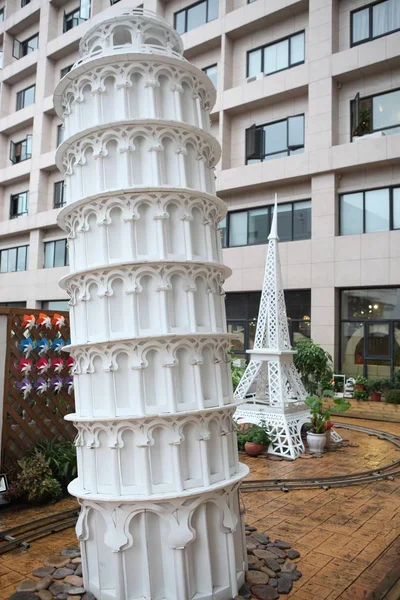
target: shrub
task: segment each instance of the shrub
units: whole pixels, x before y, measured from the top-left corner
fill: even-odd
[[[271,440],[267,430],[264,425],[255,425],[249,429],[246,435],[246,442],[250,442],[262,445],[268,447],[271,441]]]
[[[388,392],[388,393],[385,400],[387,402],[385,403],[400,404],[400,389],[393,389]]]
[[[355,400],[368,400],[368,396],[369,396],[368,392],[365,390],[355,390],[353,396]]]
[[[14,491],[14,496],[25,498],[30,502],[39,503],[57,499],[62,495],[62,489],[60,483],[52,476],[52,472],[46,459],[40,452],[36,451],[31,455],[17,461],[20,469],[16,476]]]
[[[58,442],[55,440],[44,440],[37,445],[33,453],[38,452],[45,457],[51,470],[52,476],[60,483],[65,491],[67,486],[77,475],[77,469],[76,448],[73,442]]]
[[[326,381],[332,378],[332,356],[318,344],[314,343],[310,338],[303,338],[296,341],[294,348],[297,352],[294,356],[294,363],[300,374],[304,385],[307,391],[311,395],[316,395],[321,384],[326,385]]]
[[[367,378],[361,375],[357,375],[359,376],[356,376],[355,383],[357,385],[367,385],[368,381]]]
[[[244,368],[234,365],[234,361],[236,358],[231,348],[229,351],[229,355],[231,363],[231,374],[233,388],[234,392],[245,370]]]
[[[311,425],[309,430],[311,433],[320,434],[325,433],[329,429],[328,424],[330,420],[332,412],[345,412],[351,408],[351,406],[349,402],[341,398],[335,398],[332,405],[328,407],[325,407],[322,399],[316,396],[312,396],[305,399],[305,404],[309,407],[311,415]]]

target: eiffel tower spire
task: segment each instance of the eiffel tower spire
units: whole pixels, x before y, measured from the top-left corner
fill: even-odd
[[[268,246],[264,279],[256,330],[254,348],[247,351],[250,356],[250,361],[235,391],[235,400],[244,401],[251,399],[236,411],[236,419],[254,423],[265,422],[272,438],[270,453],[294,459],[305,450],[300,434],[301,426],[309,420],[309,412],[304,402],[306,392],[293,360],[294,352],[291,347],[279,256],[278,216],[277,196],[275,193],[275,202]]]

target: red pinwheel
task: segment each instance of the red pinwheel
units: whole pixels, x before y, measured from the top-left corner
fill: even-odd
[[[52,324],[59,329],[65,325],[65,317],[55,312],[52,320]]]
[[[41,375],[42,375],[47,372],[50,367],[50,363],[45,357],[41,358],[37,361],[36,366],[37,372]]]
[[[22,325],[23,325],[25,329],[31,329],[35,324],[36,320],[34,315],[33,314],[31,315],[25,314],[23,317]]]
[[[32,369],[32,360],[25,358],[20,358],[19,362],[17,366],[18,370],[20,370],[24,375],[28,375]]]
[[[64,360],[61,358],[53,358],[51,366],[55,373],[60,373],[62,370],[64,366]]]
[[[66,365],[69,370],[69,371],[71,374],[74,367],[75,363],[75,359],[73,357],[69,357],[66,361]]]
[[[39,325],[40,325],[47,328],[47,329],[51,329],[52,325],[51,318],[50,316],[43,313],[40,313],[37,321]]]

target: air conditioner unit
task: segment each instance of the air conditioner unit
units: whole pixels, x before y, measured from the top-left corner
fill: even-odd
[[[247,78],[246,81],[248,83],[253,82],[257,80],[263,79],[264,77],[264,73],[260,72],[262,73],[258,73],[258,74]]]

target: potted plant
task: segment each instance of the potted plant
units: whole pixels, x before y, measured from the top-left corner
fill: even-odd
[[[368,399],[368,392],[364,389],[356,389],[353,396],[355,400],[362,401],[367,401]]]
[[[264,423],[259,424],[252,427],[247,431],[246,436],[246,441],[244,445],[245,450],[248,455],[255,457],[259,455],[265,448],[269,446],[271,440],[266,427]]]
[[[384,384],[382,380],[380,379],[376,379],[369,382],[367,388],[368,386],[368,390],[370,393],[370,397],[371,401],[376,402],[380,402],[381,400]]]
[[[367,382],[368,382],[367,378],[361,375],[358,375],[355,380],[355,387],[354,385],[355,390],[357,390],[361,391],[365,390]]]
[[[305,403],[309,407],[311,415],[311,426],[307,434],[307,440],[309,448],[309,452],[312,454],[323,454],[327,439],[326,433],[330,425],[331,412],[344,412],[350,409],[351,406],[349,402],[340,398],[333,398],[333,405],[325,408],[323,405],[323,399],[315,396],[312,396],[305,399]]]

